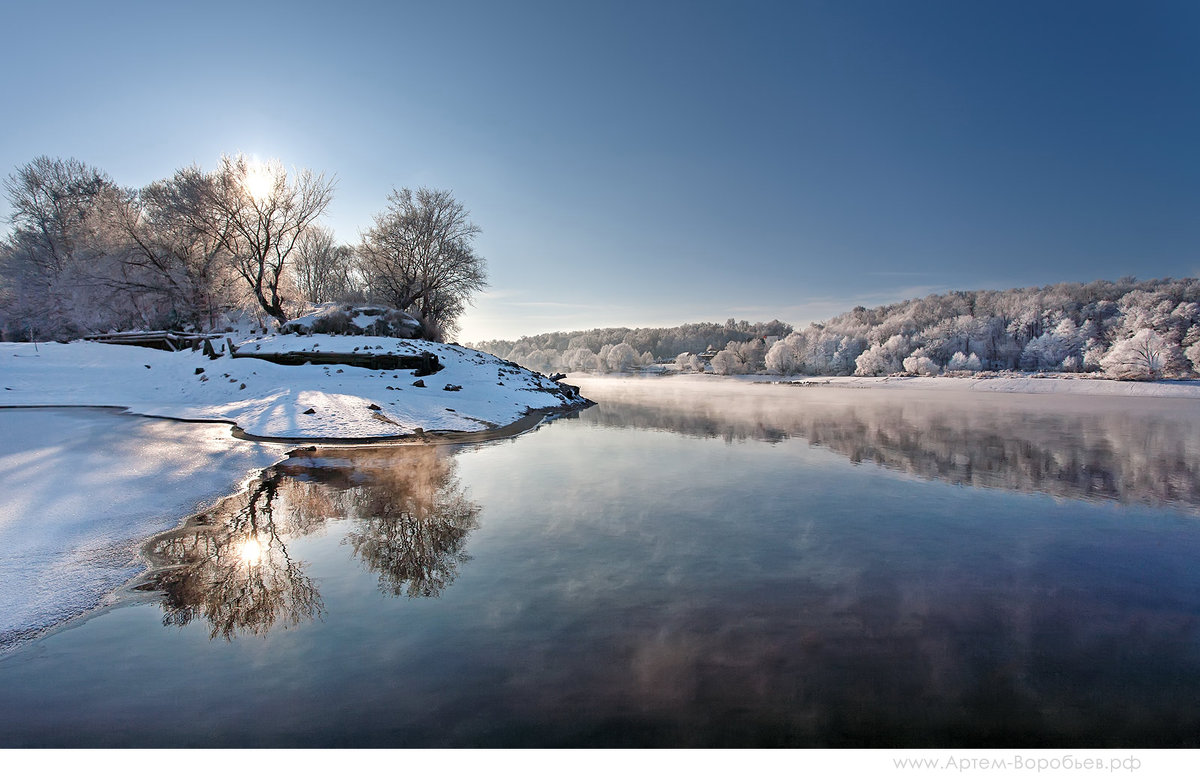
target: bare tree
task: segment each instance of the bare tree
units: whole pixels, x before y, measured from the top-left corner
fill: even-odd
[[[308,302],[315,303],[335,301],[340,302],[359,296],[355,281],[353,250],[348,246],[335,245],[333,232],[327,228],[313,225],[303,232],[297,244],[292,270],[298,290]]]
[[[195,166],[179,169],[172,178],[153,183],[142,189],[121,215],[121,227],[128,242],[122,269],[121,286],[131,293],[157,297],[170,324],[185,323],[201,328],[214,326],[218,316],[233,307],[236,301],[235,276],[227,238],[232,225],[210,218],[208,203],[212,181]]]
[[[387,209],[376,216],[374,225],[363,238],[360,258],[372,296],[417,316],[430,333],[451,333],[472,294],[486,287],[485,261],[475,253],[472,244],[481,229],[469,220],[469,212],[447,191],[422,188],[414,192],[408,189],[392,191]]]
[[[283,323],[288,318],[281,290],[286,264],[306,230],[328,208],[335,184],[323,175],[315,175],[309,170],[299,170],[290,175],[279,162],[255,163],[242,156],[233,157],[225,156],[210,181],[207,193],[209,210],[205,217],[210,236],[217,238],[232,255],[236,271],[245,281],[264,312]]]

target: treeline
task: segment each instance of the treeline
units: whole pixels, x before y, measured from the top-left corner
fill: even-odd
[[[881,375],[900,373],[931,375],[947,372],[1002,370],[1065,372],[1101,371],[1121,378],[1152,378],[1187,375],[1200,360],[1200,279],[1139,281],[1127,278],[1114,282],[1069,283],[1003,291],[952,292],[870,309],[861,307],[794,333],[770,346],[765,367],[780,374]]]
[[[695,323],[666,328],[605,328],[580,331],[547,333],[513,340],[493,340],[471,344],[474,348],[494,354],[540,372],[617,372],[673,359],[682,352],[701,353],[711,348],[722,348],[728,344],[763,343],[768,339],[773,340],[792,332],[791,326],[777,320],[766,323],[751,323],[745,320],[737,321],[731,318],[723,324]]]
[[[1200,367],[1200,279],[1138,281],[1127,277],[1115,282],[1070,283],[1002,291],[951,292],[869,309],[861,307],[798,331],[778,321],[767,324],[728,321],[725,325],[699,324],[670,328],[632,330],[620,328],[533,336],[514,341],[493,341],[479,346],[538,371],[619,371],[671,360],[680,371],[864,376],[902,374],[929,375],[1009,370],[1053,372],[1102,372],[1113,377],[1141,379],[1190,375]],[[712,347],[721,350],[702,359],[700,354]]]
[[[289,172],[278,162],[257,163],[242,156],[225,156],[213,172],[191,166],[139,189],[119,187],[105,172],[73,159],[36,158],[3,181],[11,209],[11,230],[0,243],[0,334],[6,339],[63,340],[104,331],[131,329],[212,330],[241,311],[282,323],[315,302],[373,302],[410,312],[421,321],[427,338],[452,332],[471,295],[486,285],[484,263],[471,246],[480,230],[449,192],[427,189],[394,191],[358,245],[337,245],[330,230],[318,223],[333,198],[334,180],[302,169]]]

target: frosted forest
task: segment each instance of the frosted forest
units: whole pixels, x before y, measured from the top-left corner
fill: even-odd
[[[973,374],[994,371],[1057,373],[1091,373],[1119,379],[1142,380],[1191,376],[1200,368],[1200,279],[1135,280],[1125,279],[995,291],[949,292],[872,308],[861,307],[800,330],[779,322],[757,323],[729,320],[724,324],[690,324],[669,328],[617,328],[541,335],[512,341],[489,341],[476,346],[538,371],[624,372],[657,364],[674,366],[677,370],[720,374],[851,375],[859,376]]]

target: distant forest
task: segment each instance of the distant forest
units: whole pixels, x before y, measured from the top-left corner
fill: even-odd
[[[996,291],[950,292],[868,309],[863,306],[798,331],[779,321],[764,323],[687,324],[670,328],[615,328],[532,336],[513,341],[495,340],[474,345],[538,371],[620,372],[654,364],[672,363],[678,370],[721,374],[892,375],[973,374],[987,371],[1100,372],[1114,378],[1149,379],[1190,376],[1200,371],[1200,279],[1139,280],[1126,278],[1114,282],[1098,281]]]

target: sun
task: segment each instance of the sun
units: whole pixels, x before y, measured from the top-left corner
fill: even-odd
[[[245,172],[242,179],[242,186],[252,199],[260,202],[269,196],[275,185],[276,174],[269,163],[263,163],[255,161],[249,161],[245,167]]]

